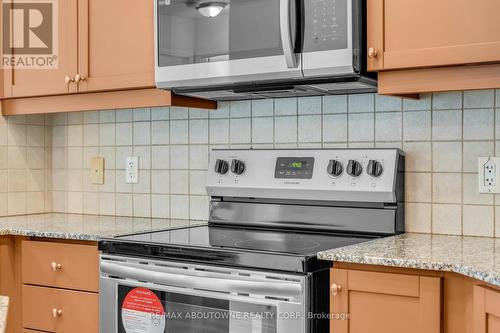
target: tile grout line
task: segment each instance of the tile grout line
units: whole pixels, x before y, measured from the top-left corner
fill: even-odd
[[[153,112],[152,108],[149,108],[149,120],[150,118],[149,127],[149,133],[150,131],[149,140],[149,145],[148,149],[149,157],[149,167],[147,170],[149,174],[148,180],[149,184],[149,204],[150,202],[149,212],[150,218],[153,218],[153,207],[152,174],[152,154],[153,132]],[[169,133],[170,135],[170,130]]]
[[[430,109],[431,124],[430,125],[430,160],[431,166],[430,164],[431,174],[431,194],[430,192],[431,197],[430,198],[431,206],[430,219],[431,217],[430,226],[430,232],[432,233],[434,229],[434,155],[433,157],[434,150],[433,137],[434,137],[433,133],[434,119],[434,98],[433,94],[431,94]]]
[[[299,99],[297,98],[295,98],[295,116],[296,134],[296,138],[295,147],[299,148]]]
[[[133,107],[131,110],[132,115],[131,124],[131,131],[132,141],[131,146],[132,152],[131,152],[133,157],[134,156],[135,144],[135,126],[134,118],[135,110]],[[134,183],[130,184],[131,196],[132,199],[131,214],[133,218],[135,215],[135,201],[136,201],[135,197],[134,188]],[[127,170],[126,166],[125,169],[125,175],[127,171]],[[139,172],[139,167],[138,170]]]
[[[350,137],[349,138],[350,132],[350,99],[347,95],[346,97],[346,127],[347,125],[346,132],[346,146],[348,149],[349,145]]]
[[[273,126],[272,141],[273,149],[276,149],[276,112],[276,104],[274,100],[273,101],[272,120]]]
[[[493,89],[493,116],[494,114],[493,123],[493,153],[494,157],[496,154],[497,144],[496,140],[497,122],[496,123],[497,115],[497,107],[496,103],[497,99],[497,89]],[[497,218],[496,213],[497,195],[493,195],[493,237],[497,237],[496,232]]]
[[[464,117],[465,113],[464,108],[464,100],[465,96],[463,92],[461,92],[461,96],[462,110],[461,114],[462,118],[461,125],[462,130],[461,133],[461,143],[460,141],[461,147],[461,156],[460,166],[461,164],[460,170],[461,176],[460,180],[461,184],[461,235],[465,234],[464,233],[464,192],[463,171],[463,156],[464,150],[463,152],[464,140],[464,122],[465,118]]]
[[[83,119],[83,115],[82,113],[81,129],[82,127],[81,136],[81,163],[80,167],[81,179],[81,183],[80,187],[82,195],[82,213],[85,213],[85,189],[84,185],[85,181],[85,173],[83,155],[84,157],[84,128]],[[69,155],[68,153],[68,157],[69,159]]]
[[[321,146],[320,144],[321,149],[324,149],[324,131],[323,126],[324,120],[323,115],[324,117],[324,96],[321,96],[320,99],[320,136]]]
[[[191,163],[190,159],[191,141],[191,130],[190,125],[191,121],[191,117],[190,113],[189,108],[187,108],[188,116],[187,124],[188,138],[187,136],[188,141],[187,152],[188,166],[187,175],[188,185],[187,183],[188,189],[187,187],[188,199],[188,219],[191,219],[192,212],[191,211]]]

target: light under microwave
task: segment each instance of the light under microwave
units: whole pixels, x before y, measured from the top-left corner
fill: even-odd
[[[364,73],[364,20],[365,0],[156,0],[155,10],[156,80],[158,88],[171,89],[180,94],[223,100],[274,97],[284,97],[288,95],[311,95],[323,93],[344,93],[350,91],[373,91],[377,81]]]

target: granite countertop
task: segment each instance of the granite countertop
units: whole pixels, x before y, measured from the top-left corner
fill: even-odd
[[[401,235],[384,238],[341,248],[329,250],[318,253],[318,258],[321,259],[339,262],[419,269],[454,272],[500,287],[500,238],[457,236],[407,233]]]
[[[133,233],[147,232],[161,230],[179,228],[195,225],[207,224],[207,221],[187,220],[160,219],[105,216],[52,213],[46,214],[27,215],[6,217],[0,217],[0,235],[10,235],[27,236],[48,238],[65,239],[91,241],[97,241],[102,238],[106,238]]]

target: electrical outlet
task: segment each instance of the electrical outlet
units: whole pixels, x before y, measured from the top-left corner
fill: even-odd
[[[104,159],[101,157],[92,157],[91,160],[91,173],[90,175],[92,184],[100,184],[100,185],[104,184]]]
[[[500,186],[498,176],[500,172],[500,157],[487,156],[489,157],[478,157],[478,177],[479,193],[500,193]]]
[[[137,184],[139,180],[138,179],[139,175],[138,174],[138,168],[139,160],[138,156],[131,156],[126,158],[126,183],[132,184]]]

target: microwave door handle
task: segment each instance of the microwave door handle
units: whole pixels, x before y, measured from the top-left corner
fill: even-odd
[[[297,63],[296,58],[294,52],[290,20],[290,1],[294,0],[280,0],[280,25],[281,39],[283,51],[286,62],[288,68],[297,68]]]
[[[301,285],[296,283],[280,282],[256,282],[250,281],[203,277],[176,274],[147,270],[113,263],[101,262],[100,267],[101,271],[111,276],[115,276],[168,286],[175,287],[182,287],[232,293],[244,293],[267,296],[293,298],[300,297],[302,292]]]

